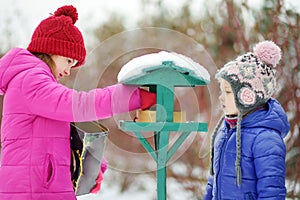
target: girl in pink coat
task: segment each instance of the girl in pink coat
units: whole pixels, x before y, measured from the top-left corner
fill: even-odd
[[[70,140],[70,122],[90,121],[107,118],[120,113],[140,108],[150,107],[155,101],[155,97],[151,94],[138,88],[126,86],[120,84],[101,89],[97,89],[87,92],[79,92],[68,88],[57,82],[62,76],[69,76],[71,67],[78,67],[84,63],[86,54],[83,38],[80,31],[74,25],[77,20],[77,10],[72,6],[63,6],[52,15],[40,23],[33,33],[31,41],[27,49],[15,48],[8,52],[0,61],[0,92],[4,97],[1,133],[1,141],[2,147],[0,167],[0,200],[76,200],[71,179],[70,164],[71,157]]]

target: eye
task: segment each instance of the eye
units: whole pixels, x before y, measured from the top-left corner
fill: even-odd
[[[74,61],[71,59],[67,59],[68,64],[73,64]]]
[[[76,66],[76,65],[78,62],[79,61],[69,58],[67,58],[68,65],[70,65],[72,67]]]

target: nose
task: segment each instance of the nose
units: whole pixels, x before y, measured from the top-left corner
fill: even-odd
[[[65,71],[64,69],[64,74],[65,76],[69,76],[70,74],[70,69],[66,69]]]
[[[219,96],[219,101],[222,102],[224,101],[223,95],[221,93]]]

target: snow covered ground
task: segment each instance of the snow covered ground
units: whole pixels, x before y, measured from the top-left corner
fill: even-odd
[[[157,200],[156,187],[156,180],[148,174],[144,174],[138,175],[139,177],[131,186],[128,190],[122,193],[120,191],[120,187],[118,183],[109,182],[110,176],[114,176],[116,172],[112,170],[108,170],[105,174],[105,179],[103,183],[101,191],[97,194],[92,194],[76,197],[80,200],[142,200]],[[175,200],[197,200],[197,197],[192,192],[184,190],[183,185],[175,180],[171,178],[167,180],[167,191],[168,199]],[[133,173],[132,176],[136,176]]]
[[[109,169],[105,174],[104,179],[101,190],[98,194],[93,194],[85,195],[77,197],[78,199],[79,200],[104,200],[108,199],[125,200],[141,200],[139,199],[148,200],[152,200],[155,195],[156,195],[155,184],[156,184],[153,179],[146,175],[138,180],[133,185],[128,191],[121,193],[121,187],[119,182],[115,182],[116,180],[112,177],[115,176],[119,176],[114,171]],[[143,186],[148,188],[146,189],[141,189],[140,185],[145,185]]]

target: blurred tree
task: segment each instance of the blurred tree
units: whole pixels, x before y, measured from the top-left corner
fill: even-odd
[[[121,16],[119,16],[116,14],[112,14],[108,20],[107,21],[107,22],[97,28],[94,32],[94,33],[100,42],[105,40],[112,36],[113,35],[121,32],[125,30],[124,23],[124,21]]]

